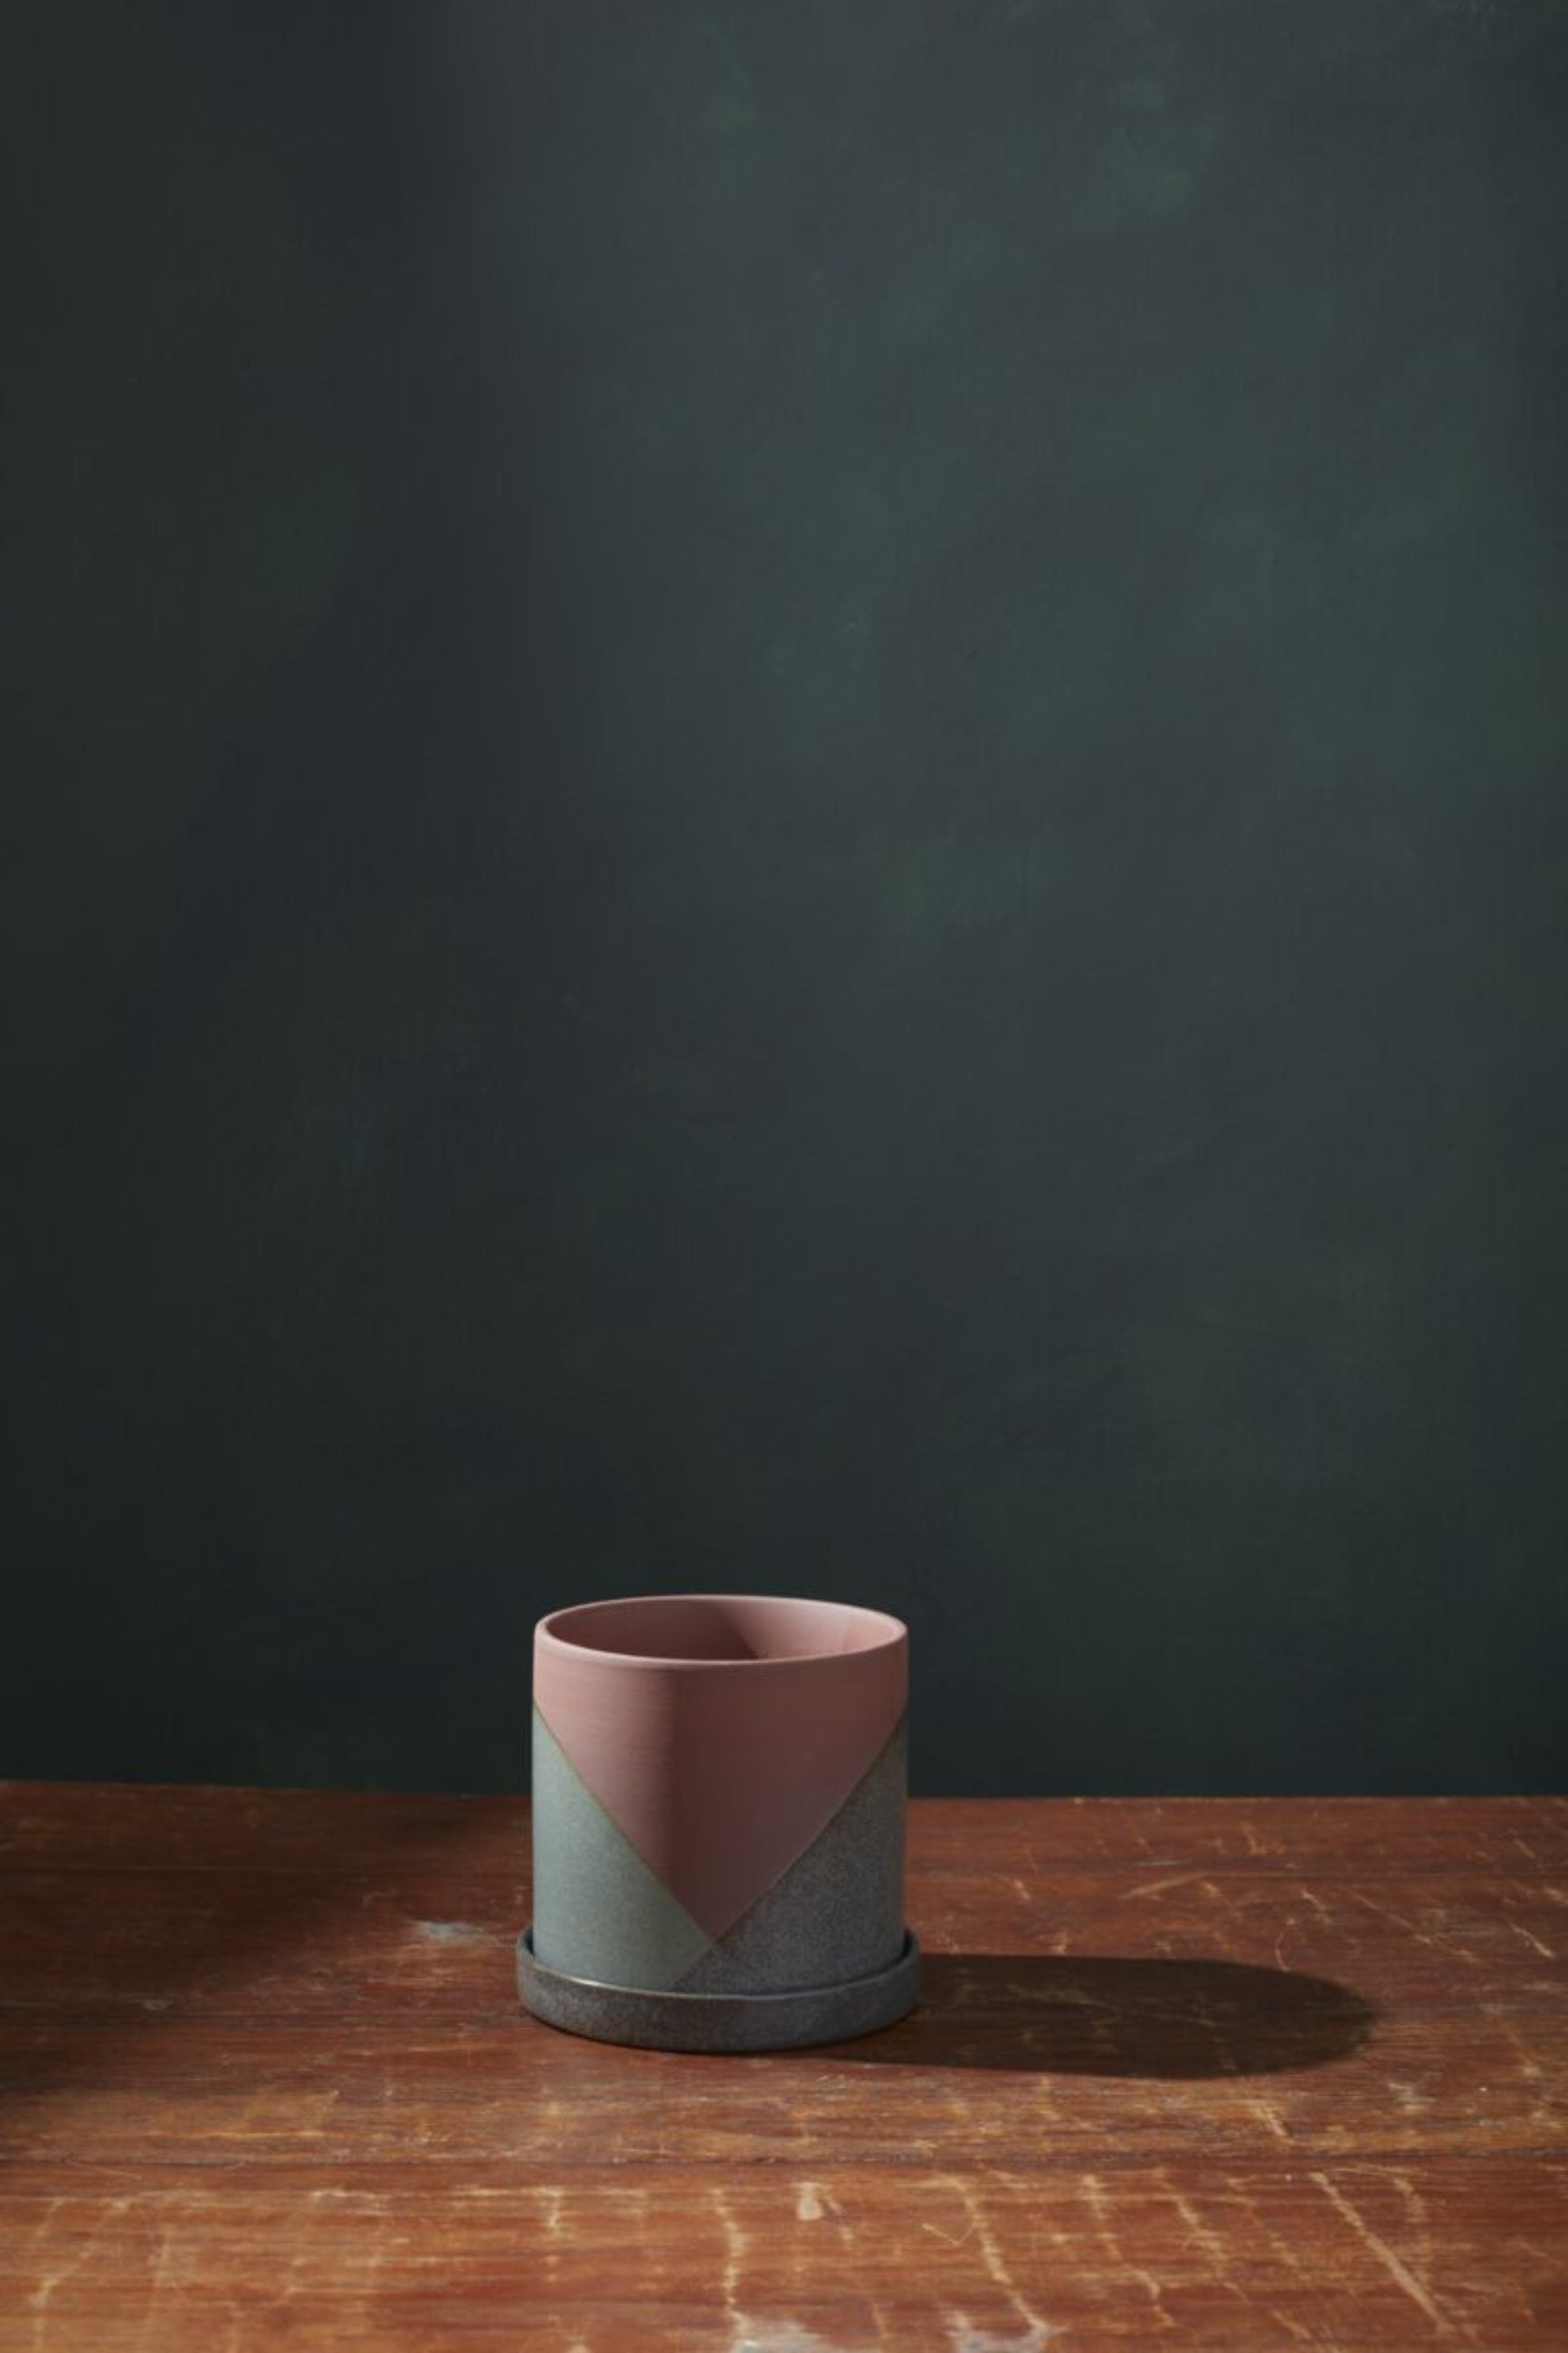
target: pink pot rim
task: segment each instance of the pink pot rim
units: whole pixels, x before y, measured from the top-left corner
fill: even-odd
[[[808,1669],[835,1659],[865,1658],[892,1650],[909,1641],[908,1626],[895,1615],[868,1606],[799,1596],[728,1592],[668,1592],[639,1594],[566,1605],[547,1614],[535,1624],[535,1645],[556,1655],[627,1670],[733,1672],[748,1669]],[[588,1621],[596,1614],[657,1608],[673,1603],[761,1602],[776,1609],[830,1616],[847,1630],[864,1630],[868,1639],[805,1652],[743,1657],[699,1658],[606,1649],[556,1632],[565,1620]]]

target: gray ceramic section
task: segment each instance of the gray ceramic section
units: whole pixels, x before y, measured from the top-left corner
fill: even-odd
[[[542,1967],[532,1951],[531,1931],[525,1930],[517,1946],[518,1989],[525,2007],[547,2024],[601,2041],[653,2049],[709,2052],[761,2052],[838,2042],[890,2025],[914,2007],[919,1996],[920,1947],[910,1933],[893,1967],[846,1984],[770,1995],[710,1994],[646,1990],[583,1981]]]
[[[676,1984],[711,1943],[706,1932],[664,1886],[579,1778],[537,1707],[532,1719],[532,1800],[535,1933],[540,1958],[554,1969],[625,1987],[668,1988]]]
[[[898,1957],[904,1936],[904,1841],[907,1780],[907,1711],[873,1763],[816,1840],[678,1980],[677,1990],[692,1993],[765,1993],[835,1985],[884,1969]]]

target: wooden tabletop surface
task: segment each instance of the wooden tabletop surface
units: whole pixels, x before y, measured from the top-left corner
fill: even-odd
[[[922,2007],[883,2034],[813,2052],[734,2059],[625,2051],[558,2034],[517,2010],[512,1941],[527,1914],[525,1807],[510,1799],[0,1783],[0,2347],[40,2353],[244,2353],[244,2348],[508,2348],[508,2353],[1034,2353],[1104,2347],[1568,2348],[1568,1800],[917,1800],[910,1810],[909,1914],[928,1951]]]

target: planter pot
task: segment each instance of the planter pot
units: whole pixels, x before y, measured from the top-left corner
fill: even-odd
[[[909,1633],[900,1620],[866,1608],[796,1598],[697,1594],[590,1603],[552,1613],[535,1627],[532,1739],[534,1917],[518,1943],[519,1988],[525,2006],[549,2023],[599,2039],[668,2049],[736,2051],[816,2044],[870,2031],[906,2014],[918,1996],[919,1949],[903,1919]]]

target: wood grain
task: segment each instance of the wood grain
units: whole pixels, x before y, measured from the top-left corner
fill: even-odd
[[[526,1810],[498,1799],[0,1784],[0,2348],[237,2353],[247,2348],[495,2346],[544,2352],[1016,2353],[1104,2345],[1568,2348],[1568,1805],[1560,1800],[916,1801],[911,1810],[910,1914],[930,1953],[921,2009],[885,2034],[817,2052],[733,2060],[624,2052],[558,2035],[517,2012],[510,1942],[528,1912]]]

